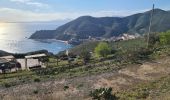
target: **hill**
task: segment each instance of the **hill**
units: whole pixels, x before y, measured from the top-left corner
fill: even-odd
[[[105,37],[107,38],[112,36],[116,36],[120,35],[124,33],[133,34],[143,34],[148,32],[148,30],[150,15],[151,11],[147,11],[147,12],[135,14],[130,16],[124,17],[103,17],[97,18],[89,16],[83,16],[76,19],[59,27],[55,30],[43,30],[37,31],[33,34],[32,34],[30,38],[33,39],[51,39],[68,40],[72,38],[80,39],[84,39],[90,37],[88,36],[95,37]],[[151,32],[159,32],[166,31],[170,29],[170,12],[159,9],[155,9],[154,14],[152,28]]]
[[[6,56],[10,55],[10,53],[0,50],[0,58],[2,56]]]

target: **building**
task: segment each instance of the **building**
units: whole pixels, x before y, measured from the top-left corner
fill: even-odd
[[[6,59],[1,57],[0,60],[0,73],[13,72],[15,72],[21,69],[21,64],[18,62],[14,60],[12,60]]]
[[[4,56],[0,57],[0,59],[5,59],[9,61],[14,61],[15,59],[16,58],[12,55],[8,55],[10,56]]]
[[[0,73],[13,72],[15,72],[19,70],[28,70],[36,68],[41,68],[41,67],[45,68],[46,67],[44,63],[43,62],[44,57],[46,57],[46,54],[36,54],[32,55],[28,55],[24,57],[26,58],[22,59],[17,59],[13,56],[12,55],[10,56],[6,56],[0,57]]]
[[[30,69],[41,67],[45,68],[46,67],[44,63],[43,64],[42,59],[46,57],[48,55],[44,54],[36,54],[32,55],[29,55],[25,56],[25,60],[24,58],[25,64],[24,62],[25,66],[25,69],[29,70]]]

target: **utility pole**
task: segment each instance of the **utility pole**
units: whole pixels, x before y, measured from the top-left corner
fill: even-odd
[[[153,17],[154,9],[154,5],[153,3],[153,8],[152,8],[150,20],[149,29],[147,37],[147,49],[149,46],[149,42],[151,29]]]

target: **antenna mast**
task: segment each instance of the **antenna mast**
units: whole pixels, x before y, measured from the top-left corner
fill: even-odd
[[[147,37],[147,49],[149,46],[149,42],[151,29],[153,17],[154,9],[154,5],[153,3],[153,8],[152,8],[150,20],[149,29]]]

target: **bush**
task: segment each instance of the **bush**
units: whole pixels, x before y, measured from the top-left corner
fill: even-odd
[[[112,95],[112,88],[102,88],[98,89],[94,89],[96,90],[90,92],[90,96],[94,99],[101,100],[117,100],[118,98],[114,95]]]
[[[137,58],[137,59],[142,60],[148,60],[150,55],[154,52],[153,51],[152,49],[141,48],[136,52]]]
[[[7,83],[4,83],[4,87],[8,88],[11,87],[11,84]]]
[[[170,43],[170,31],[166,31],[168,32],[162,32],[160,35],[160,43],[163,45],[169,45]]]
[[[34,94],[38,94],[38,90],[34,90],[33,92]]]
[[[159,33],[152,33],[149,35],[149,39],[148,43],[149,41],[148,46],[151,48],[153,48],[156,44],[160,43]],[[145,39],[146,41],[148,38],[146,34]]]
[[[84,64],[85,64],[90,60],[91,56],[91,54],[85,49],[84,48],[81,52],[80,56],[83,60]]]
[[[79,88],[83,87],[83,84],[80,84],[76,87]]]
[[[35,82],[39,82],[42,81],[38,78],[35,78],[34,81]]]
[[[100,56],[103,57],[107,57],[110,53],[111,55],[111,49],[108,44],[109,43],[104,42],[100,42],[102,43],[99,43],[95,49],[95,51],[94,51],[96,55],[100,57]]]
[[[55,69],[53,68],[38,68],[40,69],[32,70],[38,75],[54,75],[55,73]]]
[[[69,86],[64,86],[64,90],[65,92],[68,88],[69,90]]]
[[[6,88],[8,88],[16,85],[16,82],[12,82],[6,81],[8,82],[3,82],[2,85],[3,86]]]

